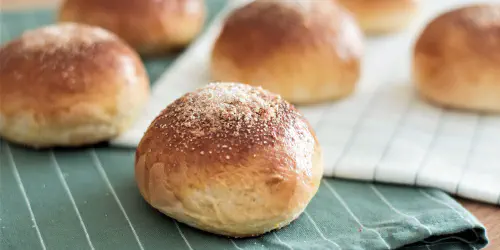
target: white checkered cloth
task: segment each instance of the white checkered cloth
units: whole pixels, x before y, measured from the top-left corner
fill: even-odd
[[[404,32],[375,38],[367,37],[362,76],[357,91],[354,95],[341,101],[309,107],[298,107],[314,126],[325,155],[325,176],[382,182],[435,187],[456,195],[495,204],[500,204],[500,116],[491,116],[445,110],[431,105],[421,100],[417,95],[411,81],[410,70],[412,48],[416,37],[425,24],[439,13],[464,4],[479,2],[472,0],[423,0],[421,13],[415,22]],[[116,146],[136,147],[148,125],[160,111],[173,101],[185,93],[204,85],[209,82],[209,56],[212,44],[219,31],[225,15],[232,10],[228,6],[202,35],[163,75],[154,86],[152,97],[146,111],[133,128],[111,143]],[[242,1],[230,0],[234,3]]]

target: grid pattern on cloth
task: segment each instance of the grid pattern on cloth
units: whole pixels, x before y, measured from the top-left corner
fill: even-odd
[[[120,148],[101,145],[89,148],[75,149],[31,150],[0,140],[0,249],[218,249],[371,249],[481,249],[487,244],[485,229],[473,216],[446,194],[435,189],[403,187],[380,184],[373,184],[325,178],[316,196],[301,216],[289,226],[257,238],[236,240],[205,233],[187,226],[161,214],[146,204],[140,196],[134,181],[133,172],[134,150],[130,148]],[[22,31],[53,22],[54,13],[50,11],[33,11],[29,12],[0,12],[0,39],[3,44],[19,35]],[[155,81],[176,57],[144,61],[151,79]],[[222,1],[212,0],[210,7],[214,13],[222,6]]]

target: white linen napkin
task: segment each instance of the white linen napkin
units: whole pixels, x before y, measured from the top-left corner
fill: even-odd
[[[438,14],[461,5],[478,2],[474,0],[424,0],[417,20],[404,32],[376,37],[367,37],[366,41],[362,75],[356,93],[344,100],[312,106],[298,107],[313,125],[324,151],[325,176],[382,182],[435,187],[456,195],[495,204],[500,204],[500,116],[482,115],[442,109],[429,104],[419,98],[412,84],[410,72],[412,48],[416,37],[427,22]],[[249,1],[231,0],[229,5],[219,15],[208,28],[160,78],[153,88],[151,100],[143,115],[130,130],[111,142],[112,145],[124,147],[136,147],[151,121],[170,103],[185,93],[209,83],[209,57],[211,49],[226,15],[234,8]],[[500,2],[496,0],[491,0],[487,2]]]

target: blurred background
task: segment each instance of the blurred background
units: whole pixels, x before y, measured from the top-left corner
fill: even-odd
[[[483,222],[488,229],[490,233],[489,235],[492,242],[491,248],[486,249],[500,249],[500,221],[499,212],[498,208],[490,205],[473,202],[461,199],[458,199],[462,205],[463,205]],[[60,3],[61,0],[0,0],[0,10],[9,10],[23,8],[43,8],[48,7],[55,6]]]
[[[5,9],[9,9],[13,8],[24,7],[29,5],[34,7],[39,6],[46,6],[56,4],[60,2],[60,0],[0,0],[0,8]]]

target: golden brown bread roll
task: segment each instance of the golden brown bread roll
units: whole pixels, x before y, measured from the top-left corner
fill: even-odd
[[[363,31],[368,34],[380,34],[400,31],[406,28],[415,17],[418,12],[418,9],[420,0],[336,0],[342,5],[346,7],[356,18]]]
[[[221,31],[214,45],[211,58],[211,73],[214,81],[224,81],[243,82],[256,86],[260,86],[272,92],[279,94],[288,101],[298,104],[308,104],[337,99],[350,95],[354,90],[360,74],[360,60],[363,50],[363,39],[362,34],[353,18],[339,6],[330,1],[278,1],[258,0],[233,11],[225,21]]]
[[[75,22],[98,26],[107,29],[121,37],[141,54],[149,56],[156,55],[160,55],[173,50],[184,47],[194,39],[201,30],[205,21],[206,12],[206,8],[204,0],[64,0],[59,11],[59,20],[66,22]]]
[[[301,214],[318,189],[323,171],[322,153],[314,132],[306,120],[294,107],[278,96],[256,87],[235,83],[213,83],[190,93],[186,94],[169,105],[151,124],[137,148],[135,166],[135,176],[140,192],[147,202],[165,214],[181,222],[212,233],[235,237],[256,236],[287,225]]]
[[[103,29],[84,25],[66,23],[57,25],[52,25],[25,32],[22,36],[0,47],[0,135],[11,141],[35,147],[70,146],[77,146],[99,142],[115,137],[126,129],[136,116],[149,95],[149,82],[145,69],[136,52],[116,36]]]
[[[435,104],[439,104],[446,107],[489,112],[500,112],[500,73],[499,69],[500,61],[500,5],[476,5],[455,9],[442,14],[431,21],[419,36],[414,48],[413,69],[414,79],[420,93],[428,100]]]

